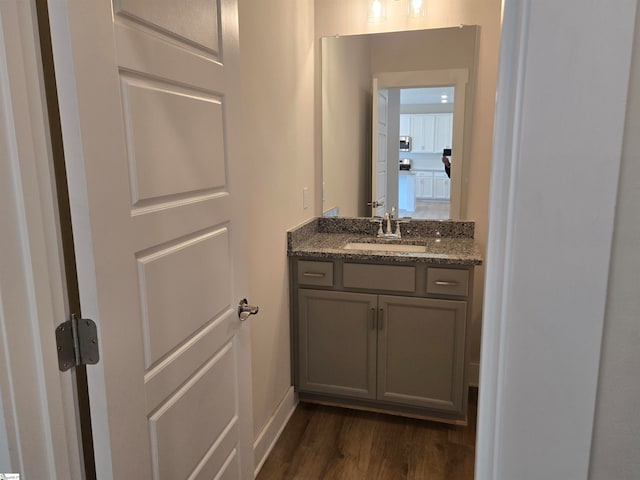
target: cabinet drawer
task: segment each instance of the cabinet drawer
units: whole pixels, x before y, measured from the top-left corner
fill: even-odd
[[[411,266],[401,266],[381,265],[344,263],[343,280],[344,287],[391,291],[411,292],[415,292],[415,267]]]
[[[297,266],[297,279],[299,285],[332,286],[333,284],[333,262],[303,261],[298,261]]]
[[[462,296],[468,296],[469,270],[441,268],[432,268],[427,269],[427,281],[426,292],[432,294],[440,294]]]

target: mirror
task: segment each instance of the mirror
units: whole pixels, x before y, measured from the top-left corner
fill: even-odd
[[[399,214],[416,218],[463,219],[469,168],[469,149],[478,26],[463,26],[450,28],[322,38],[322,147],[323,169],[323,211],[324,215],[369,216],[403,206]],[[444,168],[442,148],[451,143],[450,180]],[[412,137],[414,142],[410,151],[400,151],[400,135]],[[366,205],[374,200],[384,201],[384,206],[376,211]],[[408,170],[399,168],[399,159],[410,160],[411,166]],[[386,113],[384,133],[379,126],[380,112]],[[434,93],[440,104],[424,97]],[[442,102],[442,95],[447,95],[447,103]],[[450,205],[445,199],[450,194]]]

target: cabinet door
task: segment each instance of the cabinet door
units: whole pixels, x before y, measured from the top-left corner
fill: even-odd
[[[421,172],[416,175],[418,186],[416,189],[416,197],[423,199],[429,199],[433,198],[433,172]]]
[[[400,136],[410,136],[411,134],[411,116],[407,114],[401,114],[400,117]]]
[[[416,185],[415,194],[416,198],[419,198],[423,196],[423,183],[422,179],[423,179],[422,175],[418,173],[417,175],[416,173]]]
[[[434,188],[435,186],[434,198],[443,200],[450,198],[450,180],[446,173],[436,173],[434,176]]]
[[[435,153],[442,153],[443,149],[448,148],[452,148],[452,137],[453,117],[453,113],[447,113],[443,114],[437,114],[435,117]]]
[[[463,412],[463,402],[465,349],[466,302],[419,298],[379,296],[378,363],[378,400],[399,404],[412,405],[454,412]]]
[[[431,173],[427,175],[425,175],[424,179],[423,198],[428,199],[433,199],[434,195],[434,189],[433,174]]]
[[[435,122],[435,115],[429,114],[417,114],[411,116],[412,151],[420,153],[433,153],[435,146],[434,142]]]
[[[370,399],[374,399],[376,394],[376,296],[367,294],[299,289],[298,300],[298,389],[302,391]]]

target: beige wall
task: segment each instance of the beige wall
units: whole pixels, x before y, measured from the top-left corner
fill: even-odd
[[[251,319],[254,419],[255,434],[259,433],[291,385],[290,368],[289,307],[286,244],[286,230],[314,215],[315,166],[313,161],[314,143],[314,49],[312,0],[244,0],[240,2],[241,69],[243,104],[244,152],[249,166],[245,189],[250,199],[250,212],[247,218],[250,234],[249,269],[251,302],[260,306],[260,314]],[[309,187],[311,202],[308,209],[303,209],[303,187]]]
[[[427,3],[426,17],[410,20],[406,15],[404,2],[389,1],[387,19],[383,22],[372,24],[367,21],[367,0],[361,0],[322,0],[315,3],[315,32],[316,38],[338,34],[345,35],[447,27],[463,24],[480,26],[477,63],[475,100],[470,155],[470,182],[467,186],[466,219],[476,221],[476,237],[485,252],[488,220],[489,180],[493,131],[494,109],[500,34],[501,0],[452,0]],[[471,361],[479,361],[481,317],[481,304],[483,292],[483,268],[479,268],[475,279],[474,312],[472,322],[472,348]],[[320,153],[316,151],[317,163],[321,162]]]
[[[340,216],[366,216],[367,185],[360,180],[365,171],[369,171],[371,118],[371,98],[370,43],[367,37],[354,37],[347,42],[340,38],[323,38],[322,53],[322,149],[324,159],[322,176],[323,198],[322,208],[323,212],[338,206]]]

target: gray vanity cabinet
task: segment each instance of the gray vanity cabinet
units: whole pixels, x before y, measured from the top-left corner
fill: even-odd
[[[467,325],[472,294],[472,267],[464,266],[449,267],[424,263],[408,264],[379,264],[342,261],[294,259],[292,263],[293,292],[293,374],[300,399],[455,422],[464,421],[466,417],[467,375],[466,371]]]
[[[316,290],[300,289],[298,295],[298,318],[299,388],[305,391],[368,399],[376,399],[376,324],[375,320],[377,295]]]
[[[463,409],[463,385],[465,349],[466,302],[423,298],[391,296],[380,296],[378,301],[379,309],[378,346],[377,398],[386,402],[456,412]]]

